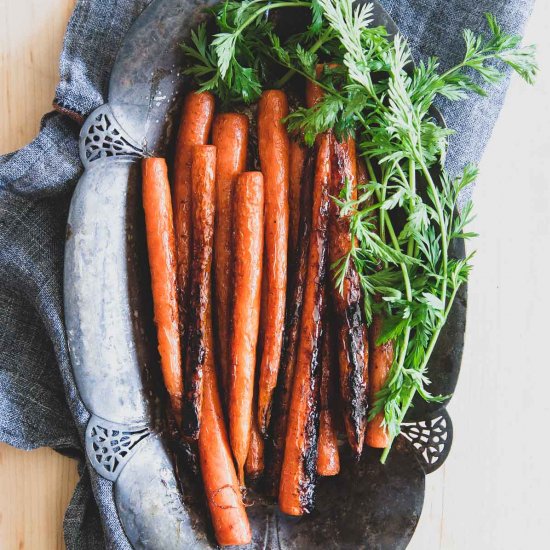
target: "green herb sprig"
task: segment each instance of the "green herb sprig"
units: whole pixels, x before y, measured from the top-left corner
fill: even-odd
[[[452,258],[450,251],[454,240],[468,240],[476,235],[465,230],[473,214],[470,202],[458,210],[459,195],[478,175],[475,167],[467,165],[460,177],[452,180],[444,166],[451,130],[443,127],[434,119],[432,107],[439,96],[455,101],[465,99],[470,93],[485,94],[485,86],[497,83],[505,76],[505,67],[510,67],[529,83],[533,83],[538,70],[534,46],[520,47],[520,37],[506,33],[491,14],[487,14],[488,37],[464,30],[465,53],[461,62],[443,72],[435,56],[414,66],[407,43],[401,35],[390,37],[384,28],[372,27],[372,5],[345,0],[282,1],[248,0],[243,2],[227,1],[214,9],[217,33],[209,37],[204,26],[199,27],[184,49],[192,63],[187,72],[195,78],[201,90],[211,90],[227,103],[256,101],[265,86],[281,86],[299,74],[316,83],[326,92],[322,101],[312,108],[299,108],[287,118],[288,129],[301,132],[309,145],[319,133],[332,129],[338,137],[355,135],[361,156],[365,159],[371,180],[359,189],[357,200],[351,202],[345,194],[335,199],[344,213],[351,214],[352,251],[332,266],[335,286],[339,288],[353,261],[364,291],[364,311],[369,323],[374,313],[384,314],[384,326],[379,342],[394,341],[395,357],[387,382],[370,409],[370,418],[383,411],[391,442],[397,435],[417,392],[425,401],[443,401],[445,396],[432,396],[429,391],[428,363],[459,290],[469,276],[472,254],[463,259]],[[268,16],[277,9],[309,8],[312,20],[304,33],[282,40]],[[286,69],[277,83],[270,80],[271,73]],[[318,76],[315,67],[320,62],[331,63]],[[381,454],[384,463],[392,444]]]

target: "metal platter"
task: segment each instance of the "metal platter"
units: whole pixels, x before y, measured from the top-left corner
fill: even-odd
[[[90,114],[81,132],[80,149],[85,171],[74,193],[68,222],[65,264],[65,316],[72,363],[78,389],[90,416],[85,438],[89,467],[111,483],[117,511],[128,540],[135,549],[216,548],[199,484],[187,466],[178,466],[159,407],[163,398],[158,378],[141,204],[140,158],[151,155],[170,155],[181,96],[190,86],[181,73],[183,61],[179,46],[204,16],[204,7],[216,2],[181,0],[155,0],[136,21],[119,53],[110,81],[109,102]],[[423,506],[425,475],[440,467],[448,454],[452,443],[452,425],[444,405],[429,406],[417,401],[385,467],[379,464],[379,452],[368,448],[358,464],[343,452],[342,474],[332,479],[320,479],[314,513],[298,519],[282,515],[275,505],[252,493],[254,504],[248,509],[254,537],[249,549],[381,548],[405,548],[413,534]],[[466,314],[466,289],[459,295],[430,364],[433,393],[452,394],[456,385],[462,356]],[[384,25],[391,34],[397,32],[394,22],[375,0],[375,25]],[[464,249],[458,246],[454,255],[464,256]]]

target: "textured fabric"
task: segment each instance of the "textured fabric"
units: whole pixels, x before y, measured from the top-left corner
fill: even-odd
[[[106,101],[108,78],[117,51],[131,23],[151,0],[79,0],[68,27],[61,59],[61,79],[54,99],[58,111],[45,116],[39,136],[24,149],[0,158],[0,440],[24,449],[48,446],[82,460],[82,438],[89,415],[79,398],[71,371],[63,324],[62,285],[64,233],[71,194],[82,169],[78,155],[78,125],[92,110]],[[478,31],[485,29],[484,12],[493,12],[507,30],[520,33],[531,8],[531,0],[381,0],[409,41],[416,59],[437,54],[445,67],[454,63],[463,55],[462,28]],[[65,517],[65,539],[68,549],[130,548],[115,512],[111,484],[80,465],[81,478]],[[488,140],[508,86],[505,80],[485,98],[474,97],[457,104],[441,101],[440,107],[449,126],[458,131],[451,141],[448,165],[451,171],[457,171],[467,162],[478,162]]]

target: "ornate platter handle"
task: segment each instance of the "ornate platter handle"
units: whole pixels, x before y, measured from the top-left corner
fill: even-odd
[[[140,147],[123,129],[115,118],[111,108],[107,103],[96,109],[87,119],[84,124],[80,134],[80,156],[85,168],[89,167],[92,162],[97,160],[115,157],[130,158],[139,158],[143,156],[144,152]]]
[[[443,465],[451,449],[453,437],[453,429],[451,419],[445,407],[430,414],[425,420],[411,422],[407,422],[402,425],[402,430],[401,435],[411,443],[415,449],[419,460],[425,473],[428,474],[433,472]]]

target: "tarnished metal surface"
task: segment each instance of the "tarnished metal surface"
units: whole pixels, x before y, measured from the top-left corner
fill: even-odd
[[[140,252],[143,259],[143,252],[138,245],[138,222],[140,206],[139,165],[127,159],[113,161],[108,159],[97,161],[84,173],[73,195],[68,223],[65,262],[65,305],[66,327],[73,368],[78,389],[87,408],[99,417],[124,424],[143,422],[149,418],[149,402],[142,376],[147,357],[142,336],[145,329],[142,317],[148,313],[141,310],[138,292]]]
[[[178,477],[168,442],[161,436],[162,423],[155,413],[158,397],[151,386],[157,372],[142,211],[139,159],[143,156],[169,153],[177,118],[178,99],[185,88],[179,45],[204,15],[202,8],[215,2],[195,0],[156,0],[146,9],[128,34],[112,73],[108,103],[89,116],[81,135],[81,155],[86,168],[72,200],[67,231],[65,274],[65,314],[71,357],[78,389],[91,416],[86,435],[86,447],[90,464],[100,475],[112,481],[115,501],[121,522],[131,544],[139,549],[214,548],[215,544],[202,493],[189,468],[181,466]],[[282,516],[276,506],[251,490],[247,498],[255,503],[248,508],[254,536],[250,549],[376,548],[405,548],[413,533],[422,509],[425,474],[440,466],[449,452],[453,428],[446,412],[419,402],[410,415],[405,436],[398,439],[386,466],[378,464],[379,452],[368,448],[358,465],[342,448],[342,473],[334,478],[320,480],[316,498],[316,509],[311,515],[299,519]],[[465,325],[466,291],[457,301],[430,366],[434,393],[449,393],[454,389],[460,366]],[[374,2],[375,25],[385,25],[390,33],[397,32],[394,24],[378,3]],[[300,23],[289,20],[289,29]]]
[[[109,103],[114,115],[124,129],[141,147],[149,157],[162,155],[172,135],[176,121],[174,115],[179,109],[179,99],[185,80],[182,73],[183,56],[179,45],[188,34],[205,16],[204,9],[218,2],[211,0],[155,0],[142,15],[130,31],[118,55],[117,60],[112,72],[109,91]]]
[[[124,530],[136,549],[148,550],[152,548],[162,550],[204,549],[212,547],[207,538],[205,525],[206,519],[190,508],[190,504],[184,501],[175,474],[171,459],[164,444],[157,434],[146,439],[132,459],[122,471],[115,485],[115,501]]]

